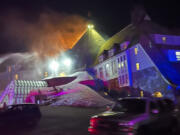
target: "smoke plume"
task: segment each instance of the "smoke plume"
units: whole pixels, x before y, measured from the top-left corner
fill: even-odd
[[[4,37],[9,40],[11,41],[11,47],[15,48],[17,46],[21,46],[21,48],[25,48],[31,52],[35,52],[41,57],[51,56],[55,56],[62,52],[63,51],[72,48],[85,32],[86,30],[86,26],[87,20],[82,17],[78,15],[71,15],[64,13],[59,13],[52,11],[48,11],[41,13],[37,16],[33,18],[34,17],[29,17],[24,15],[22,12],[18,11],[12,11],[8,13],[2,17],[0,23],[2,23],[4,30]]]

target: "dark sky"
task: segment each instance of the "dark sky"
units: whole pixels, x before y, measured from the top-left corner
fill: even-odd
[[[4,2],[1,1],[0,6],[0,16],[5,16],[8,12],[16,10],[22,12],[22,18],[28,22],[35,23],[37,19],[41,13],[47,10],[52,10],[61,13],[78,14],[90,20],[94,24],[97,31],[104,35],[111,36],[123,28],[131,22],[130,17],[130,12],[135,4],[139,4],[143,5],[153,21],[170,28],[180,28],[180,19],[179,15],[180,11],[179,5],[177,1],[169,0],[170,1],[162,0],[123,0],[70,0],[13,0],[4,0]],[[3,36],[5,31],[2,24],[1,26],[0,41],[1,49],[0,53],[12,52],[21,51],[26,51],[26,48],[20,45],[11,47],[12,42],[8,40]],[[90,16],[87,16],[89,12]],[[1,24],[1,19],[0,22]],[[13,43],[16,44],[18,43]]]

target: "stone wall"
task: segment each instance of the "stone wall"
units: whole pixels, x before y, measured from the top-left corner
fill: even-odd
[[[158,71],[157,71],[155,67],[151,67],[149,68],[148,68],[135,72],[132,73],[133,83],[133,87],[138,88],[139,88],[150,93],[155,93],[153,92],[160,91],[163,95],[164,97],[168,97],[173,98],[174,96],[173,97],[173,92],[170,88],[169,90],[169,85],[161,75],[162,74]]]

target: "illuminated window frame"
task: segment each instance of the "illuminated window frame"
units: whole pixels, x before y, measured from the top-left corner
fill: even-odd
[[[138,53],[138,48],[136,47],[135,46],[134,51],[135,55],[139,54]]]
[[[138,63],[136,63],[136,70],[139,70],[140,68],[140,64]]]
[[[121,64],[119,62],[118,67],[121,68]]]
[[[176,60],[179,61],[180,61],[180,52],[176,52]]]
[[[19,77],[18,74],[15,74],[14,78],[15,76],[15,80],[18,80]]]

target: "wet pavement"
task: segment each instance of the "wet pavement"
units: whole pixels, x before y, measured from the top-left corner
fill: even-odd
[[[45,106],[40,108],[42,115],[41,119],[40,120],[36,125],[30,126],[24,125],[24,123],[19,123],[18,120],[15,126],[14,124],[14,127],[7,126],[0,129],[0,135],[86,135],[90,134],[88,132],[89,120],[91,116],[101,112],[105,111],[105,108],[97,109],[99,108],[92,108],[72,107],[61,107],[63,106],[55,107],[50,107]],[[162,134],[165,135],[165,133]]]
[[[88,133],[87,129],[88,131],[89,120],[91,116],[101,112],[105,110],[106,109],[101,108],[101,109],[96,108],[92,108],[72,107],[61,107],[63,106],[57,107],[49,107],[45,106],[40,108],[42,115],[42,116],[38,124],[33,126],[35,127],[26,126],[21,123],[16,122],[18,123],[13,127],[11,127],[7,126],[0,130],[3,135],[87,135]]]

